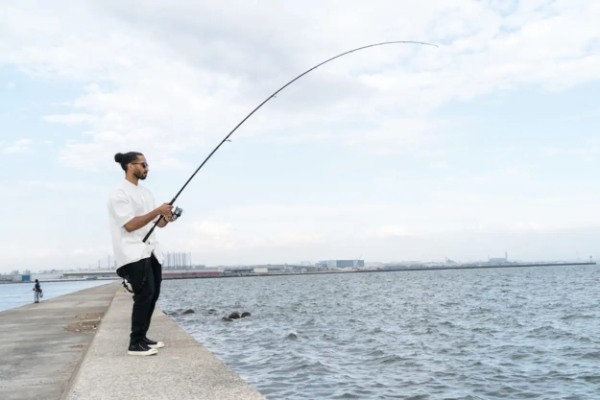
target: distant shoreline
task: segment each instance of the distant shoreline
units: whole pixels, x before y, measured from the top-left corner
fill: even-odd
[[[445,266],[421,267],[414,267],[391,269],[393,271],[409,271],[432,270],[447,270],[470,269],[516,268],[539,267],[564,266],[596,265],[596,262],[567,262],[565,263],[535,263],[513,264],[491,265],[467,265]]]
[[[402,272],[415,271],[465,270],[478,269],[528,268],[537,267],[578,266],[586,266],[597,265],[596,261],[590,262],[569,262],[527,263],[494,265],[476,264],[478,265],[463,264],[444,266],[420,266],[414,265],[400,266],[402,265],[373,269],[333,270],[295,271],[285,272],[276,271],[263,273],[254,272],[249,269],[246,271],[241,272],[237,270],[233,272],[225,269],[219,273],[203,274],[201,270],[186,270],[180,271],[163,269],[163,280],[192,279],[208,279],[246,277],[259,277],[301,275],[343,274],[356,273]],[[122,279],[115,275],[114,277],[105,276],[92,279],[87,278],[75,279],[43,279],[42,282],[69,282],[97,280],[104,280],[109,281]],[[0,281],[0,284],[31,284],[33,281]]]
[[[346,274],[355,273],[373,273],[388,272],[421,271],[455,270],[476,269],[491,269],[514,268],[548,267],[559,266],[577,266],[596,265],[596,262],[567,262],[563,263],[530,263],[516,264],[494,265],[467,265],[445,266],[438,266],[426,267],[422,266],[392,267],[376,269],[361,269],[341,271],[330,270],[299,272],[283,272],[255,273],[249,272],[245,273],[198,276],[191,276],[194,271],[190,271],[187,275],[183,270],[174,274],[178,276],[167,276],[168,271],[163,271],[163,280],[190,279],[208,279],[244,277],[264,277],[277,276],[300,275]]]

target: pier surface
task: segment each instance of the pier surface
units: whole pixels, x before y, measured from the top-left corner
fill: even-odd
[[[58,400],[141,399],[216,399],[265,400],[264,396],[249,385],[159,310],[155,312],[148,336],[166,343],[158,355],[147,357],[127,356],[132,298],[117,282],[105,285],[6,311],[0,313],[0,399],[7,400],[54,399]]]

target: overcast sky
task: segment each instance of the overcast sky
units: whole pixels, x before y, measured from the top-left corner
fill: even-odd
[[[131,150],[143,152],[151,165],[146,185],[160,202],[168,202],[212,149],[248,113],[284,83],[327,58],[367,44],[395,40],[424,41],[439,47],[397,43],[356,52],[316,69],[279,94],[249,119],[205,166],[177,201],[185,213],[178,222],[158,232],[165,251],[192,252],[193,262],[211,266],[362,258],[368,261],[472,261],[505,256],[512,260],[577,260],[600,257],[600,29],[600,2],[584,0],[478,1],[193,1],[141,0],[54,1],[4,0],[0,12],[0,199],[2,212],[0,272],[105,265],[112,252],[106,206],[108,194],[125,176],[112,156]]]

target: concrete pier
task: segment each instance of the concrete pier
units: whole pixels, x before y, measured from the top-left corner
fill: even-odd
[[[54,399],[58,400],[143,399],[214,399],[265,400],[263,396],[234,373],[230,369],[159,310],[155,311],[149,336],[166,344],[156,356],[144,357],[126,355],[132,301],[131,296],[117,282],[52,299],[0,313],[0,399],[7,400]]]

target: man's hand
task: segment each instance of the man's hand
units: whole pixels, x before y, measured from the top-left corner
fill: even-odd
[[[178,219],[179,215],[180,217],[183,210],[178,207],[173,208],[175,209],[172,208],[170,212],[166,214],[163,215],[165,221],[168,222],[172,222]]]
[[[164,219],[168,222],[173,222],[175,219],[172,213],[172,212],[167,213],[169,214],[163,215]]]
[[[173,206],[167,203],[163,203],[162,205],[155,209],[155,210],[157,213],[157,215],[161,215],[166,218],[168,216],[172,216],[172,210]]]

